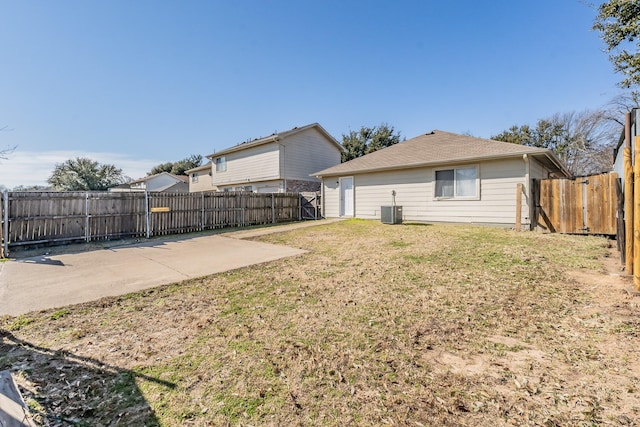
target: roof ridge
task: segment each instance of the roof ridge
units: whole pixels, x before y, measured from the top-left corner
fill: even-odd
[[[439,130],[434,130],[363,156],[313,174],[319,176],[330,174],[359,173],[373,171],[414,167],[432,166],[438,164],[445,164],[466,163],[521,156],[525,154],[533,154],[547,156],[554,164],[563,165],[549,149],[533,147],[460,134]]]

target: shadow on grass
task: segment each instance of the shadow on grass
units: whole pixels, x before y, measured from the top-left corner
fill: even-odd
[[[20,390],[30,409],[32,417],[39,425],[75,426],[124,425],[159,426],[158,420],[136,384],[137,378],[158,383],[170,389],[175,388],[175,384],[129,370],[107,365],[97,360],[62,351],[57,351],[33,345],[16,337],[8,331],[0,329],[0,370],[8,370],[19,379]]]

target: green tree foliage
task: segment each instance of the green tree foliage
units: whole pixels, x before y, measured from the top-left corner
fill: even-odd
[[[383,123],[376,127],[363,127],[358,131],[350,131],[349,134],[342,134],[342,145],[348,151],[342,154],[342,162],[354,159],[378,150],[398,143],[400,142],[400,132],[396,133],[393,127]]]
[[[97,191],[105,190],[110,187],[123,183],[125,180],[121,169],[109,164],[101,164],[88,158],[80,158],[70,159],[62,163],[56,165],[51,177],[47,181],[55,190],[66,191],[99,190]]]
[[[605,44],[605,51],[609,54],[609,58],[613,65],[615,72],[620,73],[625,77],[620,83],[620,87],[627,88],[640,85],[640,2],[636,0],[610,0],[601,4],[598,8],[598,14],[592,27],[598,31]]]
[[[590,111],[563,113],[558,113],[548,118],[539,120],[535,126],[526,125],[518,126],[513,126],[499,134],[491,137],[495,140],[548,149],[554,152],[565,164],[569,172],[576,176],[602,172],[612,170],[612,147],[617,140],[621,127],[608,119],[608,112],[604,110]]]
[[[184,159],[174,162],[168,162],[157,165],[151,169],[148,175],[153,175],[164,172],[168,172],[177,175],[184,175],[187,170],[198,167],[202,164],[203,159],[201,155],[192,155]]]
[[[567,140],[564,137],[564,128],[563,123],[553,122],[549,119],[542,119],[537,122],[536,126],[532,128],[531,125],[513,126],[499,134],[491,137],[492,139],[502,141],[523,145],[550,149],[560,156],[565,152]]]

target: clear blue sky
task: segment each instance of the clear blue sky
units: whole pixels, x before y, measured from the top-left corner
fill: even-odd
[[[113,163],[134,179],[144,175],[154,164],[212,152],[255,138],[317,121],[340,141],[342,133],[386,122],[408,138],[436,129],[488,138],[515,124],[532,123],[553,113],[598,108],[618,94],[617,81],[597,34],[590,29],[596,12],[581,0],[516,0],[406,1],[350,0],[296,1],[96,0],[0,0],[0,128],[7,125],[8,131],[0,132],[0,148],[18,145],[10,160],[0,160],[0,184],[7,186],[44,184],[55,163],[84,154],[102,163]]]

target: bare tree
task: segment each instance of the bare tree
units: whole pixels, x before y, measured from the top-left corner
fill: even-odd
[[[612,149],[615,145],[620,131],[620,125],[608,119],[614,115],[604,110],[585,110],[581,112],[557,113],[547,118],[539,120],[534,126],[525,125],[512,127],[498,135],[491,137],[494,139],[513,143],[550,149],[564,162],[569,172],[574,175],[584,175],[609,171],[612,167]]]
[[[553,123],[557,123],[563,129],[564,149],[559,155],[573,175],[585,175],[610,171],[613,165],[612,148],[616,141],[616,135],[620,130],[607,121],[607,113],[603,110],[585,110],[581,112],[555,113],[550,119]]]
[[[8,158],[7,156],[13,152],[17,147],[18,146],[14,146],[12,147],[8,147],[4,149],[0,149],[0,159],[7,160]],[[9,130],[7,126],[3,126],[5,127],[0,128],[0,131],[5,131]]]

